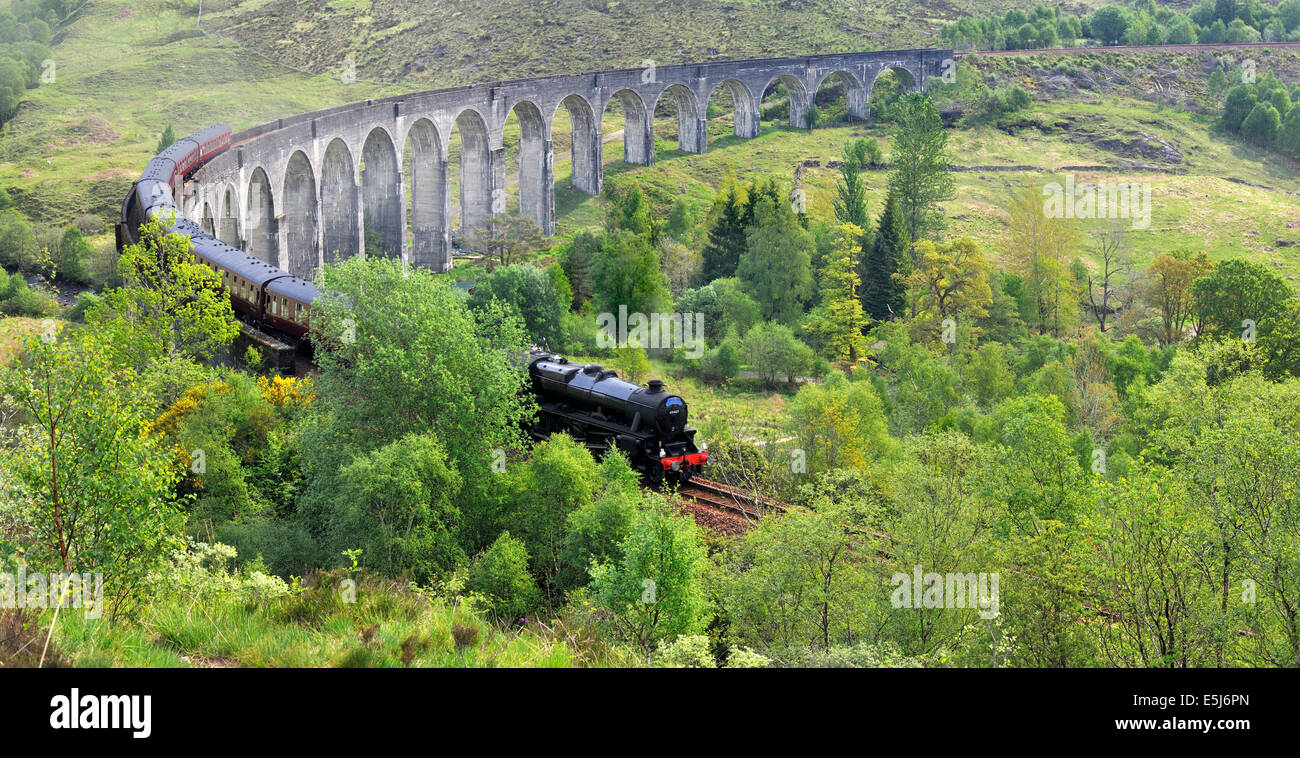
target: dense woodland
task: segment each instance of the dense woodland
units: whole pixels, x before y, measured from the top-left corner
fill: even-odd
[[[996,50],[1038,49],[1073,47],[1081,40],[1090,45],[1163,45],[1277,42],[1300,41],[1300,1],[1288,0],[1269,5],[1256,0],[1204,0],[1187,11],[1160,5],[1153,0],[1133,0],[1129,3],[1106,5],[1085,16],[1063,13],[1060,7],[1049,8],[1041,4],[1028,11],[1012,9],[999,16],[968,16],[944,27],[940,35],[946,43],[957,49]]]

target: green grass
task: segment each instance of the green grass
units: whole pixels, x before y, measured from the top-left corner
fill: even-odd
[[[0,367],[9,365],[16,353],[31,336],[41,332],[44,319],[13,316],[0,316]],[[67,322],[60,319],[54,319],[56,327],[60,329],[67,326]]]
[[[18,116],[5,126],[0,146],[0,181],[26,215],[35,220],[67,223],[80,214],[94,212],[111,221],[126,190],[155,151],[160,132],[171,123],[179,137],[214,123],[227,123],[238,129],[284,115],[406,90],[398,85],[385,89],[324,76],[308,77],[247,52],[239,43],[205,35],[195,29],[193,10],[181,2],[146,8],[119,0],[90,3],[59,33],[54,50],[56,81],[27,92]]]
[[[632,663],[601,647],[581,650],[570,645],[562,631],[532,627],[513,629],[492,624],[463,606],[421,597],[393,582],[371,578],[358,582],[355,604],[341,603],[339,590],[329,582],[287,597],[259,601],[208,591],[189,597],[165,595],[148,603],[134,620],[88,619],[79,611],[61,613],[52,642],[59,655],[77,667],[554,667],[621,665]]]

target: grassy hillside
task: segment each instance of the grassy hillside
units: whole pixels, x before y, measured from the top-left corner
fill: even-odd
[[[0,149],[0,185],[7,189],[21,210],[33,220],[66,223],[81,213],[94,212],[109,218],[116,210],[127,187],[154,152],[160,133],[170,123],[180,136],[211,124],[224,122],[240,128],[287,114],[365,98],[378,91],[374,86],[346,85],[335,78],[305,76],[247,52],[236,43],[209,37],[195,29],[193,10],[185,3],[166,3],[146,9],[123,0],[92,0],[55,36],[56,81],[28,91],[16,118],[4,126]]]
[[[196,2],[172,0],[145,12],[124,0],[92,0],[55,37],[57,81],[29,91],[18,117],[5,127],[0,147],[0,182],[29,218],[61,224],[89,211],[111,220],[127,185],[154,151],[159,133],[170,122],[179,134],[219,121],[239,128],[291,113],[422,87],[637,64],[647,56],[662,61],[932,44],[928,30],[964,11],[988,11],[983,2],[929,3],[924,15],[892,1],[862,9],[847,3],[693,2],[687,7],[649,0],[605,4],[560,0],[549,6],[515,0],[408,5],[401,2],[256,0],[204,6],[204,31],[195,28]],[[980,60],[980,73],[991,83],[1019,83],[1037,98],[1023,125],[953,130],[954,161],[961,166],[1032,166],[1034,171],[965,170],[958,175],[958,196],[948,207],[952,232],[973,235],[997,253],[1001,210],[1009,184],[1045,180],[1067,166],[1108,167],[1109,172],[1075,171],[1078,180],[1150,181],[1154,205],[1151,229],[1132,238],[1141,258],[1179,244],[1205,246],[1213,256],[1242,255],[1274,265],[1294,282],[1300,267],[1285,245],[1300,241],[1300,175],[1292,165],[1214,132],[1205,82],[1212,61],[1207,54],[1150,53],[1139,56],[1105,54],[1061,61],[1046,55]],[[812,213],[827,215],[835,171],[827,165],[854,134],[879,136],[888,154],[887,133],[873,125],[835,125],[804,132],[767,120],[757,141],[732,138],[726,113],[711,121],[709,153],[691,156],[675,150],[675,122],[669,113],[656,125],[658,164],[631,168],[621,163],[620,117],[610,112],[604,122],[608,182],[641,181],[664,210],[681,194],[705,208],[725,178],[774,173],[791,179],[800,164]],[[603,202],[569,188],[566,124],[557,121],[557,206],[561,234],[600,222]],[[1294,83],[1300,73],[1300,54],[1260,51],[1260,71],[1273,70]],[[332,60],[355,54],[359,81],[343,83]],[[881,205],[886,175],[868,174],[874,209]],[[507,156],[513,165],[517,128],[507,127]],[[409,54],[430,59],[420,71],[398,59]],[[401,79],[394,84],[368,84],[366,77]],[[327,73],[315,76],[274,61]],[[652,23],[671,11],[673,24]]]
[[[735,58],[936,46],[941,25],[965,15],[1032,7],[1032,0],[991,3],[986,0],[693,0],[457,0],[433,3],[410,0],[220,0],[204,4],[205,24],[301,69],[319,72],[337,71],[348,56],[355,61],[359,76],[378,81],[426,82],[435,86],[639,66],[649,57],[661,64],[700,61],[715,57]],[[1083,10],[1099,2],[1065,2],[1066,9]]]

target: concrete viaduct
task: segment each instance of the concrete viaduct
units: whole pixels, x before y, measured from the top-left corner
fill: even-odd
[[[769,86],[783,82],[790,99],[790,124],[804,128],[813,97],[823,82],[833,76],[845,85],[848,114],[865,120],[870,92],[884,71],[901,70],[910,89],[921,89],[952,66],[951,50],[920,49],[656,66],[568,76],[554,76],[421,92],[355,103],[281,119],[232,135],[232,148],[209,162],[186,184],[182,210],[222,240],[295,275],[310,279],[318,266],[363,253],[367,236],[388,254],[438,272],[451,269],[451,209],[448,143],[454,128],[459,132],[459,227],[462,232],[481,228],[490,214],[506,212],[507,175],[503,134],[508,116],[513,112],[519,121],[518,211],[534,220],[548,236],[555,229],[553,122],[560,108],[567,110],[572,126],[572,184],[584,193],[599,194],[603,181],[601,120],[612,101],[619,100],[625,118],[623,159],[630,164],[651,165],[654,161],[654,110],[663,97],[677,105],[679,149],[692,154],[706,151],[706,109],[711,94],[725,88],[734,104],[734,133],[746,139],[760,135],[760,101]]]

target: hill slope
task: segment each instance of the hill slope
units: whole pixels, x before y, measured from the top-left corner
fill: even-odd
[[[940,26],[963,16],[1032,7],[1032,0],[1011,0],[999,3],[978,0],[456,0],[429,3],[412,0],[254,0],[228,6],[206,4],[204,25],[292,65],[313,72],[339,71],[346,57],[354,59],[359,77],[379,81],[405,80],[439,86],[637,66],[649,58],[663,64],[700,61],[715,57],[739,58],[937,46]],[[1095,0],[1062,3],[1064,9],[1082,10],[1094,4]]]
[[[515,0],[485,0],[414,7],[394,0],[336,0],[332,3],[260,0],[204,7],[204,31],[195,28],[196,2],[173,0],[146,12],[125,0],[92,0],[56,35],[57,80],[30,92],[0,144],[0,181],[30,218],[61,225],[88,211],[112,219],[126,187],[154,151],[158,133],[170,122],[179,135],[219,121],[237,128],[316,108],[429,86],[636,64],[644,58],[691,61],[715,53],[738,56],[926,44],[924,25],[966,10],[988,12],[983,0],[928,5],[927,16],[908,12],[909,33],[887,23],[877,27],[851,3],[696,2],[658,23],[676,4],[647,0],[606,4],[556,0],[547,7]],[[1009,182],[1044,181],[1049,174],[1072,166],[1101,166],[1107,171],[1078,171],[1081,178],[1150,182],[1154,201],[1151,233],[1133,236],[1143,257],[1170,246],[1203,245],[1216,257],[1238,253],[1273,264],[1291,278],[1300,274],[1291,246],[1300,238],[1300,173],[1280,159],[1214,133],[1204,78],[1213,61],[1207,53],[1104,54],[1083,59],[1036,54],[1012,59],[983,58],[977,64],[990,83],[1019,83],[1037,97],[1026,124],[1009,130],[988,126],[951,132],[956,164],[999,168],[959,173],[957,199],[948,205],[952,232],[970,234],[995,250],[1002,231],[1000,211]],[[761,138],[746,142],[729,137],[729,116],[712,121],[709,153],[691,156],[676,152],[671,117],[660,123],[657,166],[626,167],[614,142],[605,151],[609,182],[640,180],[663,210],[683,193],[705,208],[722,179],[772,173],[791,179],[801,163],[812,212],[828,214],[835,172],[827,166],[854,133],[886,138],[885,131],[870,125],[834,125],[808,132],[765,120]],[[561,234],[601,221],[602,201],[569,189],[563,135],[557,135],[557,204]],[[331,72],[334,58],[354,51],[359,81],[300,72],[272,58]],[[1300,53],[1265,51],[1260,70],[1275,70],[1292,83],[1300,76]],[[424,71],[406,70],[401,82],[373,85],[365,76],[403,71],[403,56],[430,57]],[[874,214],[882,199],[885,175],[874,171],[869,177]],[[871,18],[897,17],[906,6],[888,2],[872,6]],[[270,57],[261,54],[227,35],[266,38]],[[733,29],[731,46],[709,48],[719,29]],[[622,127],[609,116],[606,132]]]

